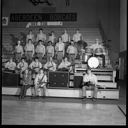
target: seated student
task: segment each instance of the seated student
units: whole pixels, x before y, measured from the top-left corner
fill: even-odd
[[[29,66],[32,71],[33,76],[33,80],[37,74],[42,67],[41,61],[40,63],[38,57],[36,57],[35,56],[34,61],[33,60]]]
[[[51,71],[56,71],[56,66],[55,61],[54,63],[52,57],[50,57],[50,61],[49,59],[45,65],[44,64],[44,69]]]
[[[5,70],[6,70],[10,71],[15,72],[16,64],[11,57],[10,59],[5,65]]]
[[[28,67],[28,63],[24,60],[26,59],[22,57],[20,62],[17,64],[17,68],[20,72],[21,73],[27,69]]]
[[[37,74],[35,80],[34,79],[35,89],[35,96],[39,96],[39,89],[42,89],[41,90],[43,98],[44,96],[45,98],[46,94],[45,95],[46,91],[47,79],[46,70],[43,71],[43,69],[40,69],[39,73]],[[41,87],[42,88],[40,88],[40,87]]]
[[[99,42],[99,39],[96,39],[95,42],[95,44],[91,45],[90,48],[93,49],[94,55],[96,57],[101,57],[103,60],[103,65],[101,66],[105,67],[105,49],[103,45]]]
[[[83,97],[81,98],[86,98],[86,89],[88,88],[93,89],[92,100],[96,100],[94,99],[97,98],[97,79],[96,75],[94,75],[91,71],[91,69],[88,69],[87,72],[83,77],[83,81],[82,94]]]
[[[27,89],[30,87],[31,87],[33,81],[32,80],[32,75],[31,70],[27,69],[22,73],[21,79],[22,78],[21,84],[22,84],[21,88],[20,97],[19,98],[21,99],[25,97]]]
[[[70,71],[68,72],[72,71],[72,67],[70,62],[68,61],[67,57],[63,57],[63,59],[59,66],[58,67],[59,70],[61,70]]]

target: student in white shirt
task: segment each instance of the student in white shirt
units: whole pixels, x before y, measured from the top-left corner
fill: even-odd
[[[12,71],[15,71],[16,65],[16,63],[14,62],[12,58],[8,59],[10,60],[5,64],[5,69]]]
[[[53,46],[55,45],[56,36],[55,35],[54,31],[51,31],[50,35],[49,33],[49,37],[48,41],[51,41]]]
[[[45,43],[46,39],[46,34],[44,33],[42,27],[41,29],[40,27],[39,32],[37,35],[36,42],[38,42],[40,40],[44,41]]]
[[[33,80],[37,74],[42,67],[41,61],[40,63],[38,57],[35,57],[34,62],[33,60],[29,66],[30,70],[31,68],[33,72],[32,71],[33,76]]]
[[[74,41],[72,39],[71,41],[71,45],[68,46],[67,51],[67,52],[69,56],[69,61],[72,63],[74,63],[75,59],[77,55],[77,49],[74,45]]]
[[[56,71],[56,66],[55,61],[54,63],[52,57],[50,57],[50,58],[46,63],[44,66],[44,69],[51,71]]]
[[[87,73],[83,76],[83,81],[82,94],[82,98],[86,98],[86,90],[88,87],[92,89],[93,89],[92,100],[95,100],[97,97],[97,79],[96,75],[94,75],[91,71],[91,69],[87,69]]]
[[[46,96],[46,92],[47,78],[46,71],[44,70],[43,72],[43,69],[40,69],[39,73],[37,74],[35,80],[34,79],[35,89],[35,96],[39,96],[39,89],[41,89],[42,96],[45,97]]]
[[[62,43],[62,38],[60,37],[57,39],[59,40],[58,43],[56,43],[55,49],[56,51],[58,64],[60,64],[60,62],[61,62],[63,57],[64,57],[65,50],[65,46],[63,42]]]
[[[23,47],[21,46],[21,42],[22,41],[18,40],[17,45],[15,47],[15,53],[16,61],[19,62],[20,61],[23,54],[24,54]]]
[[[66,29],[65,29],[63,34],[61,35],[62,39],[62,41],[65,45],[65,51],[66,51],[68,46],[69,46],[70,39],[70,35],[68,34]]]
[[[103,60],[103,65],[101,66],[105,67],[105,48],[103,47],[104,46],[99,43],[99,39],[94,40],[97,42],[89,47],[92,49],[93,49],[94,55],[96,57],[101,57]]]
[[[52,46],[52,42],[50,41],[49,40],[48,45],[46,48],[47,60],[47,62],[50,58],[51,56],[53,59],[54,55],[54,47]]]
[[[25,52],[26,58],[29,64],[31,62],[35,52],[34,45],[32,44],[32,40],[30,38],[24,48]]]
[[[44,57],[45,53],[45,49],[44,42],[41,40],[39,40],[38,43],[38,45],[37,45],[35,50],[36,54],[39,59],[40,62],[42,62],[42,58]]]
[[[63,57],[63,59],[59,66],[58,65],[58,69],[64,70],[62,69],[69,71],[69,72],[72,71],[72,67],[70,62],[69,62],[67,57]]]
[[[29,39],[31,39],[33,43],[34,41],[35,43],[35,37],[32,31],[33,30],[29,30],[29,31],[26,37],[26,41],[27,43]]]
[[[75,34],[73,36],[73,40],[76,44],[77,42],[82,40],[82,35],[79,31],[79,29],[77,29]]]
[[[26,59],[22,57],[21,60],[17,65],[17,67],[20,71],[20,73],[21,73],[27,69],[28,67],[28,63],[24,60]]]

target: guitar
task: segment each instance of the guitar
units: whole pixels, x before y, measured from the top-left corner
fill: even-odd
[[[43,83],[47,83],[48,82],[43,82],[43,80],[45,76],[44,74],[43,77],[39,80],[38,80],[37,84],[39,88]]]

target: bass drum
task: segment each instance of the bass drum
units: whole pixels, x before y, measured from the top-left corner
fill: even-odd
[[[88,66],[91,68],[97,68],[99,65],[99,60],[95,57],[90,57],[88,61]]]

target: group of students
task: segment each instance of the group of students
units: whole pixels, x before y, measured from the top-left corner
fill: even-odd
[[[27,61],[31,62],[32,58],[35,56],[37,56],[41,62],[44,56],[46,56],[48,60],[50,56],[51,57],[56,57],[58,61],[58,63],[60,63],[63,57],[68,54],[70,59],[70,61],[75,59],[77,55],[77,49],[75,45],[74,44],[82,39],[82,34],[78,31],[80,30],[76,30],[76,32],[73,36],[73,39],[71,40],[69,35],[66,30],[63,32],[65,33],[58,37],[58,40],[57,40],[53,31],[51,33],[48,40],[46,40],[46,35],[43,31],[43,29],[39,29],[39,33],[37,34],[36,39],[31,29],[29,32],[27,36],[26,37],[26,42],[24,46],[22,45],[20,40],[18,41],[16,47],[15,45],[15,49],[16,61],[19,62],[19,61],[23,55],[25,55],[27,60]]]
[[[7,69],[13,71],[19,71],[21,80],[20,83],[22,86],[21,85],[20,99],[24,98],[26,94],[26,90],[31,87],[32,87],[32,96],[37,97],[35,96],[39,96],[39,89],[41,89],[41,92],[44,97],[46,92],[46,87],[48,83],[48,71],[56,71],[57,69],[67,69],[67,71],[71,71],[73,70],[72,65],[68,60],[67,57],[65,57],[63,58],[61,63],[58,66],[58,68],[54,61],[53,61],[51,56],[49,60],[49,61],[46,62],[46,64],[44,64],[44,67],[37,57],[35,57],[33,61],[30,64],[30,66],[25,60],[25,58],[22,58],[20,62],[16,65],[12,58],[5,64],[5,69]],[[86,73],[83,75],[83,79],[82,94],[83,98],[87,97],[86,96],[86,87],[92,87],[94,89],[93,98],[93,99],[97,97],[96,95],[97,93],[97,77],[92,73],[90,69],[88,69]]]

